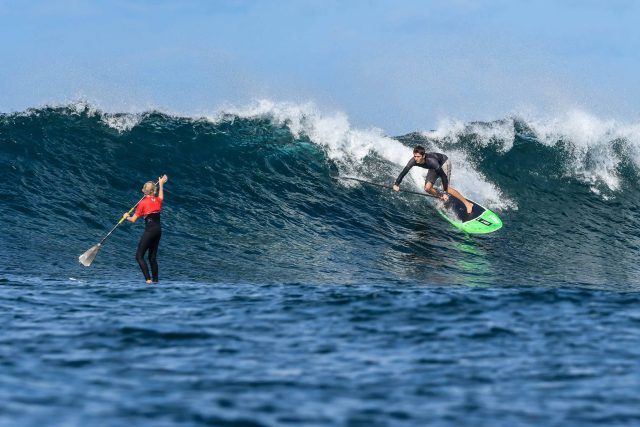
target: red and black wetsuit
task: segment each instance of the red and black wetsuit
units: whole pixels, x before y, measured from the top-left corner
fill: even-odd
[[[145,217],[145,230],[139,242],[136,254],[136,259],[140,266],[146,280],[151,280],[147,266],[144,257],[145,252],[149,251],[148,257],[154,282],[158,282],[158,274],[157,253],[161,235],[160,213],[163,200],[155,196],[146,196],[138,205],[135,212],[136,217]]]

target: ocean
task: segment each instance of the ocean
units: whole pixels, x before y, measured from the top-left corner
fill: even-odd
[[[640,124],[604,120],[578,111],[547,119],[513,116],[490,122],[441,121],[435,129],[390,136],[381,129],[355,129],[343,113],[323,114],[315,106],[264,102],[242,109],[228,107],[213,115],[185,116],[159,111],[109,113],[82,102],[0,114],[0,321],[0,426],[111,426],[134,425],[173,426],[640,426],[640,268],[636,259],[640,245]],[[338,179],[343,175],[389,186],[408,161],[415,144],[449,155],[453,164],[452,185],[469,198],[494,210],[503,219],[504,228],[492,234],[472,236],[459,232],[439,216],[433,199]],[[117,228],[88,269],[78,262],[78,256],[98,242],[140,198],[142,184],[168,174],[162,215],[163,233],[159,252],[160,284],[146,286],[134,256],[144,225],[126,223]],[[401,188],[420,192],[425,171],[413,168]]]

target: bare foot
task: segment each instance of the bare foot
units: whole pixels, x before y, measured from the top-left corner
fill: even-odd
[[[151,284],[153,282],[150,280],[146,280],[147,285],[148,284]]]

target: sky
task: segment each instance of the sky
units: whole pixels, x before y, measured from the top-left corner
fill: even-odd
[[[439,120],[486,121],[524,114],[550,116],[577,109],[608,118],[637,121],[640,110],[640,1],[628,0],[388,0],[282,0],[80,1],[66,0],[32,1],[0,0],[0,112],[14,112],[51,103],[55,105],[81,99],[109,112],[134,112],[154,109],[186,115],[214,113],[228,106],[242,107],[263,98],[274,102],[313,103],[323,113],[344,112],[355,127],[377,127],[392,135],[433,128]]]

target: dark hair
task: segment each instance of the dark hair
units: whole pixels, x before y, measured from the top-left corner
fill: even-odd
[[[413,154],[415,154],[417,153],[423,156],[424,156],[425,152],[425,148],[419,145],[416,145],[413,150]]]

